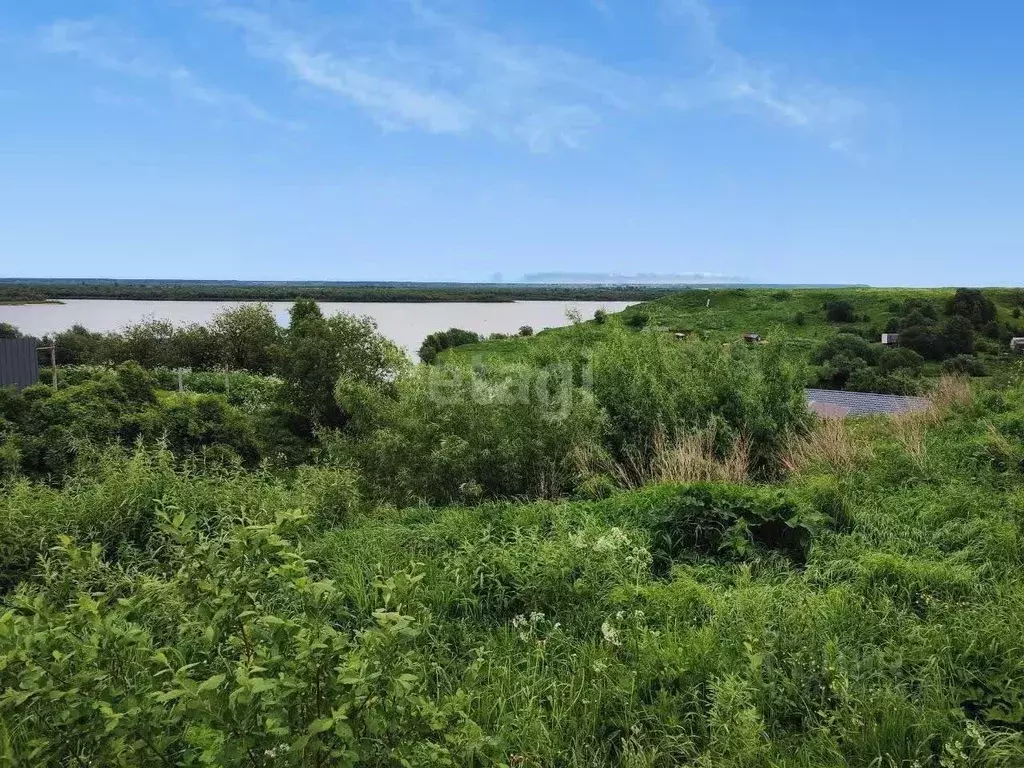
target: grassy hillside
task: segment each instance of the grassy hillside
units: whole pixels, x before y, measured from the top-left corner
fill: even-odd
[[[840,332],[867,332],[876,329],[882,334],[887,320],[910,298],[942,305],[955,294],[955,289],[853,288],[801,289],[731,288],[727,289],[687,290],[636,305],[619,314],[624,321],[641,313],[649,318],[649,325],[667,331],[693,333],[717,341],[738,341],[744,333],[757,333],[769,339],[777,334],[790,339],[821,340]],[[996,305],[1000,322],[1022,322],[1013,316],[1013,310],[1024,307],[1024,289],[989,289],[983,291]],[[859,318],[853,323],[828,322],[824,304],[836,300],[849,301]],[[485,343],[462,348],[470,352],[495,352],[500,349],[510,354],[529,345],[529,340],[519,338]],[[551,329],[542,334],[556,337],[572,331],[565,329]],[[600,329],[595,329],[594,339],[601,337]]]
[[[558,357],[564,350],[601,343],[616,322],[638,330],[665,334],[684,333],[687,341],[704,341],[741,344],[745,333],[759,334],[767,343],[779,346],[789,361],[818,364],[825,361],[813,359],[823,342],[842,334],[859,336],[873,346],[865,363],[869,368],[881,352],[881,333],[894,330],[907,317],[908,307],[923,307],[931,314],[926,320],[938,334],[949,318],[947,306],[956,293],[955,289],[899,289],[859,288],[797,289],[740,288],[732,289],[689,290],[635,305],[602,324],[589,317],[573,327],[547,330],[530,337],[494,338],[450,350],[441,358],[450,362],[491,362]],[[992,302],[995,317],[984,329],[979,325],[974,335],[969,356],[979,358],[983,367],[999,368],[1012,361],[1007,342],[1011,335],[1024,335],[1024,289],[984,289],[983,295]],[[956,356],[952,351],[924,357],[913,374],[938,374],[942,360]],[[828,319],[827,305],[837,302],[847,304],[852,311],[851,319],[841,322]],[[810,370],[811,382],[818,373]]]

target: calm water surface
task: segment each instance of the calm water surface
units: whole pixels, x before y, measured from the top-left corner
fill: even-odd
[[[414,356],[424,338],[431,333],[456,327],[482,333],[514,333],[525,324],[537,330],[568,325],[566,311],[572,309],[578,310],[584,319],[589,319],[598,308],[617,313],[631,304],[627,302],[524,301],[511,303],[320,303],[325,316],[341,312],[372,317],[377,323],[380,331]],[[176,324],[208,323],[216,313],[244,302],[190,301],[69,300],[62,304],[0,306],[0,322],[15,324],[23,333],[38,336],[63,330],[77,323],[93,331],[115,331],[128,324],[152,318],[169,320]],[[286,325],[291,302],[270,302],[280,324]]]

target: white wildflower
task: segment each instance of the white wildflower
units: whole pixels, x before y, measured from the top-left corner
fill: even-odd
[[[617,646],[622,645],[618,635],[618,630],[608,622],[606,621],[602,624],[601,631],[605,641],[612,645]]]
[[[604,552],[613,551],[629,544],[629,537],[619,527],[613,527],[600,536],[596,541],[593,548],[597,552]]]

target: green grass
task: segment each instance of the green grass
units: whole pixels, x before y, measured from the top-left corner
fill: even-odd
[[[813,350],[825,340],[838,333],[867,334],[877,343],[895,308],[912,298],[933,303],[940,314],[945,303],[956,291],[952,288],[922,289],[888,288],[839,288],[817,289],[730,288],[705,290],[693,289],[632,306],[615,317],[624,322],[641,313],[649,318],[647,329],[654,332],[686,334],[687,339],[741,344],[746,333],[758,333],[766,342],[781,345],[791,360],[806,361]],[[532,337],[491,340],[464,346],[442,353],[441,360],[469,360],[479,362],[509,361],[534,358],[538,354],[556,357],[561,349],[579,345],[592,346],[600,342],[608,333],[608,325],[599,325],[589,318],[583,318],[585,322],[577,326],[546,330]],[[1013,317],[1014,309],[1024,306],[1024,290],[993,288],[984,292],[997,306],[999,322],[1022,323]],[[858,321],[850,323],[834,323],[827,320],[823,304],[834,299],[852,303]],[[986,359],[998,363],[1009,358],[1008,351],[998,344],[998,350]],[[937,374],[939,365],[928,363],[926,373]]]

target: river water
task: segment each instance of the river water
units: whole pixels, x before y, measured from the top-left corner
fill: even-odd
[[[325,316],[341,312],[369,316],[375,320],[381,333],[405,349],[413,357],[425,337],[434,332],[456,327],[487,335],[493,333],[515,334],[521,326],[530,325],[535,331],[568,325],[567,311],[575,309],[585,319],[591,318],[595,310],[602,308],[611,313],[626,309],[630,302],[612,302],[520,301],[508,303],[320,303]],[[244,302],[194,301],[69,300],[62,304],[0,305],[0,321],[15,325],[24,333],[38,337],[66,329],[77,323],[93,331],[109,332],[146,319],[167,319],[178,325],[195,323],[206,324],[219,312]],[[290,302],[269,302],[280,324],[287,325]]]

